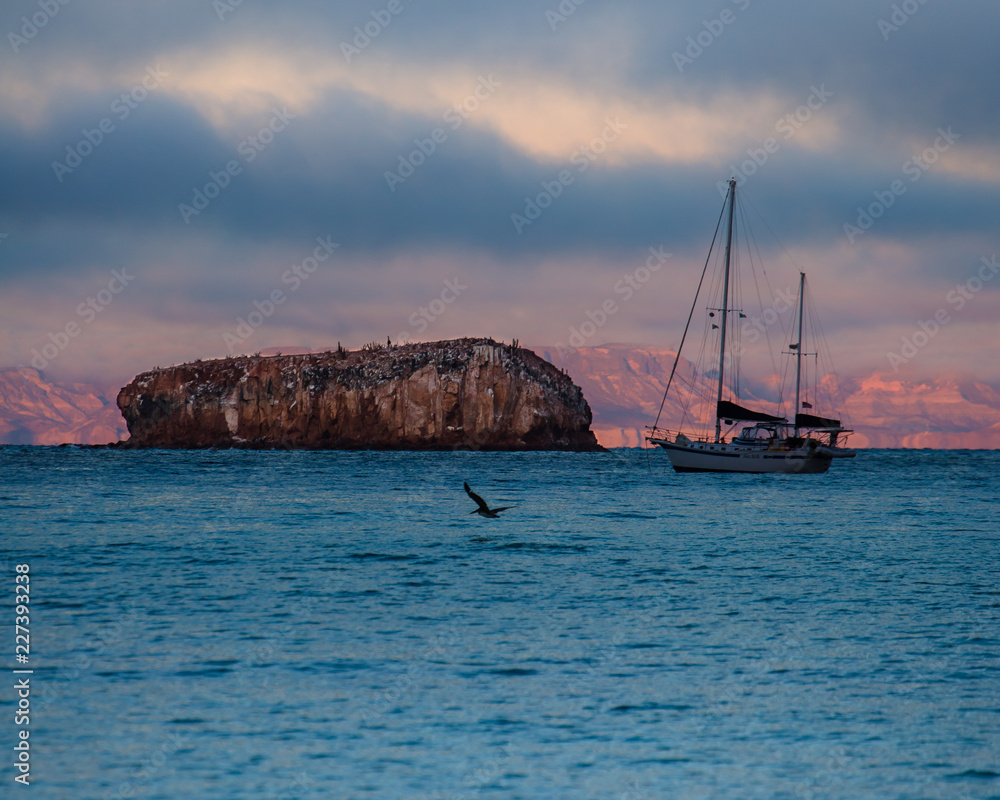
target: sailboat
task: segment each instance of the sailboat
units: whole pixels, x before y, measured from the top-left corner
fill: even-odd
[[[718,324],[711,323],[711,330],[719,329],[718,372],[714,395],[715,417],[714,436],[658,427],[660,419],[674,380],[705,276],[703,272],[666,388],[658,415],[646,438],[649,443],[664,449],[676,472],[801,473],[826,473],[834,459],[854,457],[857,453],[841,445],[842,439],[852,432],[837,419],[812,413],[812,403],[802,399],[803,360],[808,354],[804,352],[803,329],[806,285],[804,272],[800,272],[797,308],[797,341],[789,344],[786,353],[795,356],[795,412],[791,418],[748,408],[730,398],[732,389],[726,385],[727,334],[735,321],[746,316],[732,302],[731,274],[734,256],[733,239],[736,180],[731,178],[723,211],[728,204],[727,236],[725,249],[721,308],[708,309],[710,318],[720,313]],[[711,247],[705,271],[711,258]],[[712,247],[718,237],[718,227]]]

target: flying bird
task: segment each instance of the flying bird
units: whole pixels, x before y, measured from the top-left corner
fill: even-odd
[[[487,518],[498,518],[500,512],[514,507],[501,507],[490,509],[484,500],[470,488],[469,484],[465,481],[464,486],[466,492],[470,497],[477,504],[478,508],[469,513],[475,513]]]

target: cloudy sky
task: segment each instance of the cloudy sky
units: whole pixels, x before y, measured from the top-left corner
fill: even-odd
[[[631,342],[675,348],[722,201],[718,186],[732,175],[779,240],[759,239],[773,287],[794,285],[798,265],[807,270],[836,363],[846,373],[891,372],[914,378],[961,373],[1000,383],[998,340],[1000,180],[1000,94],[996,86],[1000,5],[969,0],[790,2],[743,0],[675,3],[550,0],[468,3],[416,0],[265,3],[261,0],[9,0],[0,13],[0,236],[0,366],[41,365],[54,379],[120,379],[156,365],[276,347],[360,346],[368,341],[485,335],[535,344],[560,344],[610,297],[617,309],[584,343]],[[619,280],[648,276],[626,300]],[[650,250],[672,255],[646,274]]]

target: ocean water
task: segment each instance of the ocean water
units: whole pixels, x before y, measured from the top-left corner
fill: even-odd
[[[819,476],[676,475],[659,453],[564,454],[169,451],[0,447],[0,515],[8,680],[1,691],[2,797],[187,799],[192,798],[540,798],[880,798],[1000,798],[1000,531],[996,511],[1000,451],[867,451]],[[13,598],[16,563],[30,564],[31,787],[14,784]],[[464,479],[493,505],[516,505],[495,521],[471,515]]]

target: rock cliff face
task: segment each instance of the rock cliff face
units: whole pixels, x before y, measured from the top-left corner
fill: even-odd
[[[579,388],[562,372],[530,351],[484,339],[460,340],[291,356],[239,357],[193,363],[142,373],[120,391],[117,401],[131,434],[129,447],[278,447],[332,449],[412,449],[599,450],[595,436],[589,429],[592,413]]]

